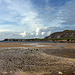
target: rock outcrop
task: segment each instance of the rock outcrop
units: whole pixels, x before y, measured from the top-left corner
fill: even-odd
[[[62,32],[56,32],[54,33],[49,36],[45,37],[46,38],[64,38],[75,37],[75,30],[66,30]]]

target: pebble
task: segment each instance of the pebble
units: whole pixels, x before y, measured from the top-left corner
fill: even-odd
[[[62,75],[63,73],[62,72],[58,72],[58,74]]]

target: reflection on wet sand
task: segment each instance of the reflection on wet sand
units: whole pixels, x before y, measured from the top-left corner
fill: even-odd
[[[28,44],[22,44],[24,45],[28,45],[36,47],[50,47],[52,45],[48,45],[36,43],[30,43]]]

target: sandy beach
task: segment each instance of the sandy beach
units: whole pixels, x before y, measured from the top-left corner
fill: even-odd
[[[75,75],[75,43],[23,43],[25,42],[21,43],[2,43],[4,42],[0,43],[0,75]]]
[[[0,48],[11,48],[9,47],[13,48],[17,47],[18,48],[22,47],[23,49],[23,47],[26,48],[48,48],[52,49],[50,48],[55,49],[65,49],[63,48],[68,49],[75,49],[75,43],[29,43],[25,42],[27,43],[21,42],[22,43],[14,42],[15,43],[9,42],[11,43],[5,42],[1,42],[0,44]]]

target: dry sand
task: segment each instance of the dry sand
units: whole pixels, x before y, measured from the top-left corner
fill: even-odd
[[[75,75],[75,43],[32,43],[34,44],[30,43],[0,43],[0,75]]]

